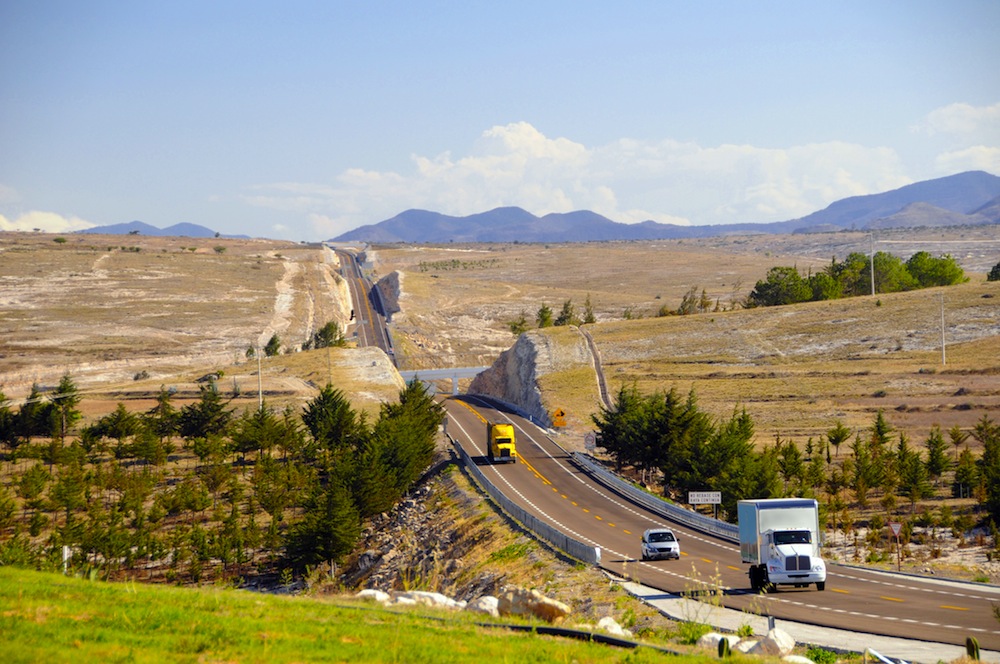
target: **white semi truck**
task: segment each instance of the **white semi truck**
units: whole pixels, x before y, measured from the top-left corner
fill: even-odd
[[[826,566],[820,554],[818,503],[815,499],[793,498],[737,501],[740,547],[742,562],[752,564],[748,573],[752,590],[762,593],[777,585],[792,585],[802,588],[814,582],[818,590],[825,590]]]

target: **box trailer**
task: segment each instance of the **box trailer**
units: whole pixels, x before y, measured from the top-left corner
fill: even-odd
[[[762,593],[777,585],[792,585],[802,588],[814,582],[818,590],[825,590],[826,566],[820,554],[820,538],[818,504],[815,499],[792,498],[737,501],[741,561],[751,564],[748,574],[752,590]]]

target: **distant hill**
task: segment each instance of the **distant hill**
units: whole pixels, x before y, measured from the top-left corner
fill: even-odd
[[[132,222],[98,226],[76,232],[82,234],[99,234],[122,235],[137,234],[146,236],[167,237],[165,236],[180,237],[205,238],[220,237],[245,239],[249,237],[245,235],[221,235],[206,227],[190,223],[178,223],[163,229],[158,228],[140,221],[130,221]]]
[[[942,178],[915,183],[889,192],[843,199],[805,217],[783,222],[685,226],[646,221],[636,224],[619,223],[590,211],[550,214],[538,217],[518,207],[506,207],[458,218],[427,210],[408,210],[379,223],[363,226],[333,238],[334,242],[363,241],[379,243],[506,242],[567,242],[624,240],[676,239],[754,233],[834,232],[844,230],[907,227],[993,224],[1000,223],[1000,177],[980,171],[972,171]]]

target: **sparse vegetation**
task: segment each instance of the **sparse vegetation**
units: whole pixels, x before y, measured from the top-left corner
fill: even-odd
[[[338,562],[354,548],[364,519],[392,507],[430,463],[443,410],[417,381],[408,384],[396,402],[383,404],[378,418],[370,427],[365,416],[354,411],[343,394],[329,385],[299,413],[289,409],[279,415],[266,406],[236,416],[213,382],[201,386],[199,399],[175,410],[170,393],[162,388],[155,406],[145,413],[132,413],[120,402],[114,411],[75,432],[81,398],[68,375],[48,397],[38,396],[14,411],[0,393],[0,438],[4,443],[4,480],[0,485],[0,563],[52,569],[65,546],[72,552],[72,568],[98,570],[103,579],[135,574],[139,569],[171,581],[240,577],[249,566],[288,567],[302,574],[318,565]],[[17,488],[18,505],[6,491],[7,483]],[[173,457],[179,442],[184,453]]]

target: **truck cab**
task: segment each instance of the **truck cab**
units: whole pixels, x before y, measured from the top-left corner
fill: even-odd
[[[506,463],[516,463],[516,448],[513,424],[487,422],[487,457],[491,463],[501,462]]]
[[[811,530],[771,530],[764,533],[764,542],[767,553],[765,564],[766,568],[766,583],[777,585],[782,584],[803,587],[815,582],[818,590],[825,590],[826,566],[813,543]],[[758,580],[758,586],[763,585]],[[750,583],[753,585],[753,576]]]

